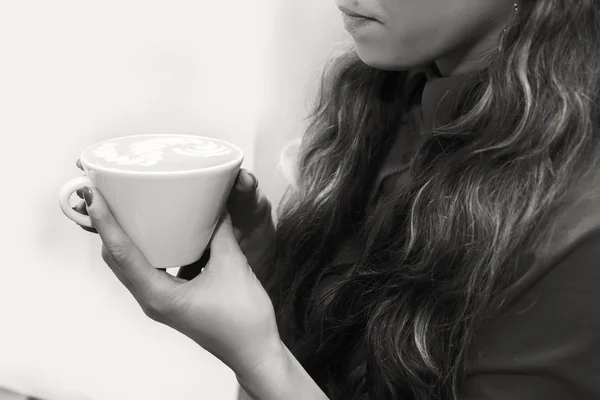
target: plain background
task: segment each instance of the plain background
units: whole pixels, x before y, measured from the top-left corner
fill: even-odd
[[[99,238],[82,230],[61,214],[56,196],[62,183],[81,174],[74,165],[80,151],[94,142],[122,135],[164,132],[201,134],[233,141],[246,152],[245,168],[255,171],[266,194],[277,204],[286,184],[277,168],[278,155],[286,142],[303,134],[306,113],[323,63],[340,41],[347,40],[334,1],[310,0],[197,1],[187,0],[106,0],[99,2],[80,0],[0,0],[0,131],[3,152],[0,158],[2,223],[1,228],[2,257],[0,283],[0,386],[50,400],[175,399],[234,399],[237,385],[229,369],[178,332],[149,320],[101,260]]]

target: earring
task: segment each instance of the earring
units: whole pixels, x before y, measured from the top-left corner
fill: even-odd
[[[504,40],[505,35],[508,29],[512,23],[514,23],[518,10],[518,4],[516,1],[513,5],[514,11],[513,17],[510,24],[503,29],[499,36],[499,38],[498,43],[499,41],[498,50],[500,52],[502,52],[502,47]]]

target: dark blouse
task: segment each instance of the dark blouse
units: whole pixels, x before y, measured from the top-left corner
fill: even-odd
[[[573,190],[569,201],[552,223],[550,239],[542,246],[523,255],[518,267],[520,278],[506,290],[502,306],[485,316],[475,334],[467,359],[467,380],[461,391],[461,399],[502,400],[567,400],[600,399],[600,179],[595,178]],[[372,191],[368,210],[374,213],[382,200],[395,192],[394,188],[409,181],[408,159],[420,132],[427,128],[447,121],[450,106],[456,99],[466,76],[439,77],[430,68],[414,71],[411,79],[417,91],[406,122],[379,173]],[[349,239],[334,257],[334,266],[350,263],[358,256],[352,252],[356,248]],[[324,290],[335,277],[331,277],[322,281]]]

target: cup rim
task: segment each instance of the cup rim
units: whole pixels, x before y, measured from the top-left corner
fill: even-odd
[[[240,147],[227,141],[211,137],[192,134],[168,133],[154,133],[152,134],[140,134],[121,136],[108,139],[93,143],[80,152],[80,158],[81,164],[87,169],[106,172],[117,173],[122,175],[147,176],[164,176],[196,174],[206,172],[212,172],[222,170],[227,170],[241,164],[244,158],[244,153]],[[163,137],[167,136],[191,137],[219,142],[234,149],[238,155],[237,157],[224,163],[208,167],[204,167],[186,170],[172,171],[153,171],[149,170],[145,171],[131,170],[127,170],[102,166],[85,159],[84,154],[91,148],[106,142],[122,139],[136,137],[158,137]]]

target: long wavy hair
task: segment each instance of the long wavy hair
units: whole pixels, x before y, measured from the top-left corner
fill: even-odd
[[[365,65],[352,49],[333,59],[323,71],[319,93],[300,151],[297,185],[288,189],[278,210],[276,267],[265,285],[274,303],[282,339],[331,399],[455,399],[465,375],[465,357],[479,319],[516,276],[512,267],[520,256],[543,238],[551,216],[569,192],[598,163],[600,68],[600,2],[596,0],[522,0],[517,18],[503,37],[503,50],[482,57],[482,67],[467,83],[449,124],[424,132],[410,164],[412,182],[393,195],[373,218],[366,218],[365,208],[372,181],[402,123],[407,107],[407,71],[382,71]],[[358,236],[360,258],[344,271],[335,271],[330,261],[342,237]],[[315,290],[324,276],[341,272],[342,276],[323,293]]]

